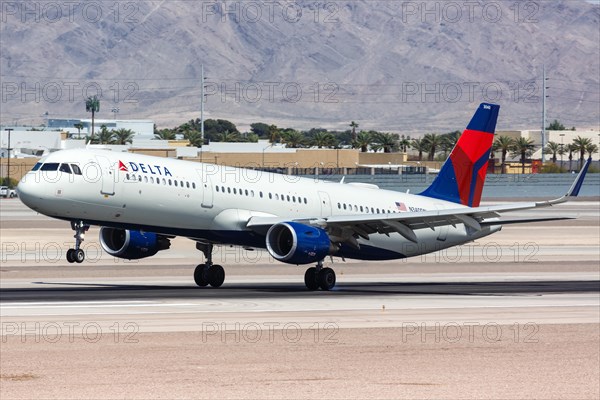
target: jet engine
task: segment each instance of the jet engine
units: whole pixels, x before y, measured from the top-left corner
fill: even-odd
[[[325,230],[295,222],[284,222],[273,225],[266,234],[266,247],[271,256],[280,261],[291,264],[307,264],[319,261],[329,254],[331,254],[333,250],[330,239]]]
[[[166,237],[149,232],[136,231],[107,227],[100,228],[100,242],[103,249],[109,254],[115,257],[126,259],[139,259],[149,257],[154,255],[159,251],[170,248],[170,240]]]

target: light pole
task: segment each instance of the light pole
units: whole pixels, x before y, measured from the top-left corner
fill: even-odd
[[[11,133],[13,129],[11,128],[7,128],[6,130],[8,133],[8,145],[7,150],[8,154],[7,165],[7,182],[6,186],[11,187],[10,180],[10,169],[11,149],[11,143],[10,145],[11,139]]]

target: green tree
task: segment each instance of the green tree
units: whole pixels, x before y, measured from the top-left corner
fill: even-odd
[[[573,171],[572,170],[572,166],[573,154],[574,153],[578,151],[577,147],[573,144],[570,144],[566,145],[566,152],[568,152],[569,166],[569,172]]]
[[[419,138],[420,139],[413,139],[411,145],[411,146],[414,150],[418,151],[418,160],[422,162],[423,154],[424,152],[428,151],[428,147],[426,143],[425,143],[423,139]]]
[[[442,143],[442,136],[437,134],[432,133],[424,135],[423,140],[427,148],[429,161],[433,161],[436,153],[438,149]]]
[[[286,145],[287,148],[298,148],[303,147],[306,141],[304,134],[296,130],[292,129],[287,129],[282,132],[282,137],[283,141]]]
[[[508,152],[512,150],[514,144],[514,140],[510,137],[506,136],[498,136],[495,140],[492,147],[493,151],[501,151],[501,174],[506,174],[506,159]]]
[[[395,134],[379,132],[371,131],[370,133],[374,143],[371,147],[376,146],[383,149],[384,153],[390,153],[398,150],[398,142],[399,138],[398,134]]]
[[[522,165],[522,174],[526,173],[525,172],[525,163],[526,159],[532,155],[535,147],[533,140],[528,138],[520,137],[514,141],[511,151],[513,157],[520,156],[520,160]]]
[[[351,127],[351,138],[352,142],[356,141],[357,137],[356,132],[356,128],[360,127],[359,126],[359,124],[354,121],[350,121],[352,122],[348,125]]]
[[[160,129],[162,130],[155,131],[154,138],[154,139],[161,140],[175,140],[176,138],[176,134],[174,130],[168,129]]]
[[[95,143],[102,144],[112,144],[114,141],[114,131],[107,128],[106,125],[102,125],[101,124],[100,131],[97,136],[96,140],[94,136],[91,137],[92,143],[97,142]]]
[[[326,131],[320,131],[322,132],[318,132],[312,137],[311,141],[311,145],[313,146],[317,146],[319,149],[324,147],[329,148],[329,147],[333,147],[335,143],[335,136],[330,133]]]
[[[370,133],[365,131],[360,131],[356,136],[356,140],[353,141],[353,148],[360,148],[363,153],[368,151],[368,147],[370,146],[372,142],[372,138]]]
[[[189,141],[189,143],[188,147],[202,147],[203,143],[203,139],[200,131],[195,130],[188,127],[188,128],[183,131],[184,140],[185,139]]]
[[[543,150],[547,153],[548,153],[552,154],[552,159],[551,157],[553,163],[556,164],[557,159],[557,155],[560,151],[561,146],[559,145],[561,144],[551,141],[550,140],[547,144],[546,148]]]
[[[556,119],[546,127],[546,130],[550,130],[559,131],[566,130],[565,126]]]
[[[269,141],[270,143],[274,143],[278,141],[281,137],[281,133],[279,129],[276,125],[270,125],[268,129],[268,135]]]
[[[597,153],[598,151],[598,146],[594,144],[590,143],[590,145],[586,147],[586,152],[588,153],[588,157],[591,158],[592,158],[593,154]]]
[[[411,144],[411,140],[409,136],[407,137],[404,135],[402,135],[399,140],[398,143],[399,148],[402,152],[406,153],[408,148]]]
[[[123,128],[118,129],[113,131],[114,143],[122,145],[124,145],[128,143],[132,143],[132,139],[135,134],[132,130]]]
[[[441,143],[440,144],[440,148],[443,152],[444,154],[444,158],[446,158],[449,152],[453,151],[452,150],[455,146],[462,132],[458,131],[454,131],[442,135]]]
[[[578,151],[580,155],[580,164],[579,169],[581,170],[583,167],[584,160],[585,154],[587,150],[587,147],[591,145],[592,143],[591,139],[579,136],[574,139],[572,144],[573,144],[575,151]]]
[[[92,138],[94,136],[95,118],[95,113],[99,112],[100,110],[100,101],[97,96],[91,96],[86,99],[86,112],[91,112],[92,114],[92,127],[91,134]]]
[[[255,134],[259,137],[264,139],[269,137],[269,125],[261,122],[256,122],[258,123],[253,123],[250,125],[251,129],[251,132]]]
[[[84,125],[83,124],[79,122],[79,123],[74,124],[74,126],[78,131],[78,137],[82,136],[81,135],[81,131],[84,127]]]
[[[217,141],[224,142],[238,142],[240,141],[240,137],[237,133],[233,132],[226,131],[222,133],[220,133],[217,137]]]

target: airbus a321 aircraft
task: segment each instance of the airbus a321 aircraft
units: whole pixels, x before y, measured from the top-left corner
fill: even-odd
[[[550,201],[479,207],[499,109],[497,104],[481,104],[432,184],[419,195],[378,189],[375,185],[355,183],[334,183],[222,166],[103,150],[65,150],[50,154],[25,175],[18,186],[19,198],[31,209],[51,217],[69,221],[75,233],[75,246],[66,253],[67,261],[81,263],[85,257],[81,244],[90,225],[100,226],[100,242],[103,249],[112,256],[127,259],[139,259],[151,256],[170,247],[170,238],[184,236],[194,241],[207,260],[195,268],[194,279],[197,285],[219,287],[224,283],[225,273],[221,266],[213,264],[212,251],[214,245],[236,245],[247,249],[264,248],[277,260],[289,264],[317,264],[306,270],[304,281],[309,290],[331,290],[337,281],[334,269],[322,267],[326,256],[365,260],[387,260],[407,258],[467,243],[499,231],[505,224],[540,221],[540,218],[499,220],[500,213],[554,205],[577,196],[591,159],[588,161],[565,196]],[[542,220],[565,219],[560,216]]]

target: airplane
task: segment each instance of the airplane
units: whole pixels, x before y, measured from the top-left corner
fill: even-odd
[[[18,195],[22,202],[36,212],[70,222],[75,234],[75,246],[66,252],[68,262],[82,263],[86,256],[81,246],[86,232],[91,225],[100,226],[100,245],[111,256],[126,259],[143,259],[169,248],[171,238],[178,236],[190,238],[204,255],[205,261],[194,269],[194,281],[199,286],[221,287],[226,277],[223,267],[213,263],[212,252],[215,245],[232,245],[250,249],[265,249],[277,261],[296,265],[317,264],[306,269],[304,282],[308,290],[331,290],[336,285],[336,274],[332,268],[322,266],[327,256],[345,259],[374,260],[403,259],[471,242],[499,231],[507,224],[567,219],[561,216],[541,218],[500,219],[502,213],[551,206],[565,202],[578,195],[591,159],[585,165],[566,194],[554,200],[486,206],[480,205],[500,105],[481,103],[431,185],[419,195],[379,189],[375,184],[330,182],[196,162],[95,149],[62,150],[46,156],[23,177],[18,186]]]

